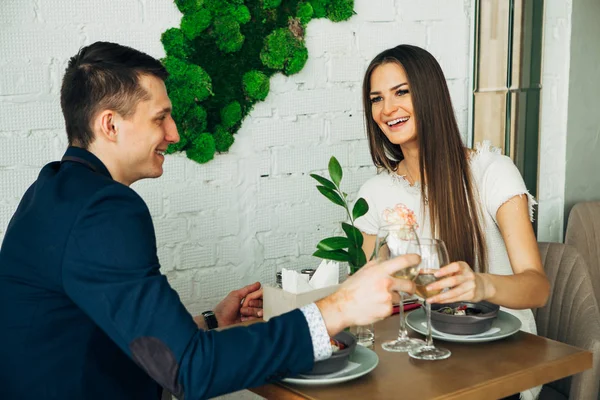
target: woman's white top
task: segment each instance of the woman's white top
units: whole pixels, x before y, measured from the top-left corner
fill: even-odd
[[[500,206],[513,197],[520,195],[527,195],[531,219],[535,201],[527,190],[520,173],[510,158],[502,155],[499,150],[485,142],[481,145],[477,144],[476,151],[470,158],[470,165],[476,188],[479,194],[488,259],[489,274],[508,275],[513,274],[505,244],[497,224],[496,215]],[[390,216],[405,215],[412,211],[418,224],[417,233],[420,237],[432,237],[427,206],[422,207],[420,184],[411,186],[404,176],[382,171],[362,185],[358,195],[366,200],[369,206],[369,212],[354,223],[365,234],[376,235],[379,226],[391,223]],[[523,330],[534,334],[537,332],[532,310],[515,310],[502,308],[521,320]],[[405,211],[391,213],[394,208]]]
[[[500,149],[494,148],[487,142],[476,145],[476,150],[470,157],[469,163],[480,200],[488,259],[489,274],[508,275],[513,273],[505,244],[497,224],[496,214],[499,208],[507,201],[515,196],[525,195],[528,199],[530,220],[533,218],[533,207],[536,202],[527,190],[521,174],[509,157],[501,155]],[[423,208],[419,183],[411,186],[406,177],[383,170],[363,184],[358,195],[366,200],[369,206],[369,212],[355,221],[356,227],[366,234],[376,235],[379,226],[395,222],[400,218],[414,219],[418,223],[417,234],[421,237],[432,237],[427,206]],[[517,317],[522,323],[522,330],[535,334],[537,330],[533,314],[530,309],[516,310],[501,307],[501,309]],[[521,393],[521,399],[535,399],[539,392],[539,387]]]

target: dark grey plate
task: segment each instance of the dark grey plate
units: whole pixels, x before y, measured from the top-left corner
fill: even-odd
[[[476,343],[494,341],[510,336],[519,331],[521,327],[521,321],[513,315],[501,310],[500,310],[497,317],[492,324],[492,328],[499,328],[500,331],[489,335],[472,337],[442,333],[433,331],[432,336],[433,338],[445,341],[467,343]],[[406,319],[407,325],[413,330],[423,335],[427,335],[426,327],[421,324],[426,322],[426,317],[425,310],[422,308],[409,313]]]

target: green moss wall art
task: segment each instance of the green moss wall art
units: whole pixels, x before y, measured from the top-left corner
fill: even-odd
[[[309,57],[304,38],[307,24],[314,18],[327,18],[335,22],[349,19],[353,14],[354,0],[174,0],[183,15],[179,28],[171,28],[163,33],[161,39],[167,56],[162,60],[170,75],[166,84],[173,106],[173,117],[178,125],[181,141],[169,147],[168,153],[185,151],[188,158],[200,163],[206,163],[214,157],[215,152],[226,152],[234,142],[234,136],[255,103],[264,100],[269,92],[270,77],[279,71],[288,76],[300,72]]]

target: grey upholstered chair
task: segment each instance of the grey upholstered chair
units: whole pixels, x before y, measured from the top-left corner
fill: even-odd
[[[534,310],[539,335],[590,351],[594,353],[593,368],[573,376],[544,385],[541,395],[539,400],[554,399],[590,400],[599,399],[600,371],[600,310],[592,289],[590,273],[582,257],[574,247],[558,243],[538,243],[544,267],[552,288],[549,300],[545,307]]]
[[[581,254],[589,267],[595,294],[597,300],[600,304],[600,202],[583,202],[575,205],[572,209],[569,215],[565,240],[566,244],[574,246]]]

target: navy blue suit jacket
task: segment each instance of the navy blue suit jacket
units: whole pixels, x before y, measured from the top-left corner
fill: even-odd
[[[298,310],[261,324],[215,332],[199,330],[164,276],[160,274],[153,225],[146,204],[132,189],[113,180],[102,162],[86,150],[70,146],[61,162],[50,163],[43,168],[36,182],[28,189],[9,224],[0,251],[0,399],[157,399],[162,387],[188,400],[211,397],[227,392],[260,385],[288,374],[309,370],[313,363],[313,350],[306,319]]]

